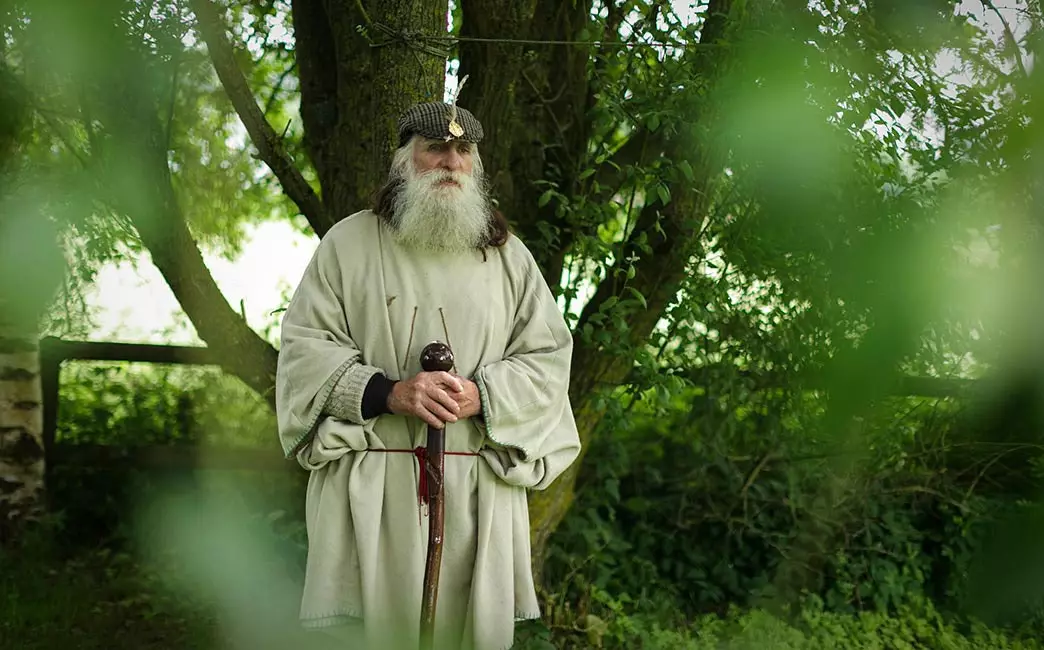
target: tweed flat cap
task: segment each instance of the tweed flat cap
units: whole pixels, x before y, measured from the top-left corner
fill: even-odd
[[[405,111],[398,122],[399,146],[403,146],[413,134],[417,134],[434,139],[445,140],[455,139],[475,143],[481,142],[483,135],[482,125],[472,113],[457,105],[455,123],[451,125],[452,105],[442,102],[428,102],[414,105]]]

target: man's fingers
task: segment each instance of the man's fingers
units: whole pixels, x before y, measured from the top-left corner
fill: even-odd
[[[436,416],[426,409],[419,409],[418,415],[429,425],[434,427],[437,429],[441,429],[444,427],[444,423]]]
[[[457,418],[455,414],[450,411],[437,401],[429,397],[424,404],[425,409],[443,422],[456,422]]]
[[[441,429],[446,426],[443,422],[443,420],[437,418],[427,409],[422,407],[413,412],[413,414],[421,418],[429,427],[433,427],[436,429]]]
[[[437,380],[433,383],[422,387],[422,395],[440,404],[451,411],[454,415],[458,415],[460,411],[459,405],[456,399],[450,396]],[[449,387],[451,391],[453,387]]]
[[[428,406],[429,399],[419,396],[417,401],[413,404],[410,410],[411,414],[423,420],[426,424],[439,429],[443,428],[444,423]]]
[[[438,380],[445,386],[458,393],[463,392],[463,384],[459,378],[447,372],[439,372]]]
[[[436,388],[431,391],[429,391],[428,396],[447,409],[455,415],[459,415],[460,409],[459,403],[444,390],[440,388]]]

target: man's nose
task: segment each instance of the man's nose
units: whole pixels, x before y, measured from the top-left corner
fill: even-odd
[[[442,167],[449,171],[460,171],[463,167],[463,158],[460,153],[455,150],[451,150],[442,158]]]

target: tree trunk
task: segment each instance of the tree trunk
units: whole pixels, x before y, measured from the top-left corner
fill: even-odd
[[[397,33],[445,34],[448,0],[371,0],[362,3],[333,0],[293,0],[292,7],[297,61],[302,91],[300,111],[305,128],[304,146],[317,170],[327,211],[336,221],[370,206],[373,194],[385,180],[393,149],[397,146],[396,127],[399,114],[414,102],[442,100],[444,91],[445,61],[380,29],[382,24]],[[359,33],[359,26],[366,26],[367,37]]]
[[[43,438],[43,418],[39,350],[35,338],[0,324],[0,546],[10,542],[21,528],[40,514],[43,505],[45,464]]]
[[[573,196],[587,150],[589,123],[586,113],[589,97],[588,59],[593,54],[587,45],[532,45],[525,47],[504,43],[461,42],[461,72],[471,78],[461,95],[461,104],[473,110],[491,137],[481,147],[499,206],[520,237],[529,244],[543,275],[553,289],[559,285],[564,254],[573,240],[570,226],[555,216],[555,204],[537,205],[545,180],[554,183],[562,194]],[[514,3],[501,0],[471,0],[463,3],[462,37],[498,38],[510,33],[515,38],[566,41],[577,41],[590,23],[591,1],[564,3],[557,0],[532,0]]]
[[[27,132],[30,101],[19,78],[0,60],[0,197],[0,545],[10,542],[21,528],[39,514],[43,506],[44,476],[43,414],[39,351],[36,335],[41,314],[46,310],[62,280],[65,260],[58,245],[54,226],[43,209],[40,188],[34,186],[29,163],[23,158],[22,145],[31,136]],[[64,197],[48,196],[60,203]]]
[[[645,306],[619,304],[612,310],[626,319],[628,326],[623,345],[601,345],[582,335],[585,326],[611,299],[624,300],[625,288],[613,278],[621,277],[616,268],[609,271],[584,309],[576,326],[570,393],[581,441],[585,449],[602,421],[603,414],[596,406],[595,399],[603,387],[622,385],[632,368],[634,351],[645,345],[685,276],[688,260],[699,251],[698,230],[713,210],[714,187],[722,162],[714,159],[705,142],[677,139],[665,144],[664,156],[670,160],[688,160],[694,171],[694,180],[671,185],[671,202],[667,206],[652,201],[642,209],[634,229],[618,258],[617,267],[634,258],[635,272],[627,286],[645,297]],[[582,463],[583,451],[579,460],[548,489],[533,494],[530,502],[534,564],[539,574],[547,554],[549,539],[573,503],[575,485]],[[732,0],[711,0],[701,33],[701,43],[710,44],[722,39],[729,25]],[[721,66],[721,55],[704,54],[700,53],[700,69],[712,81]],[[705,104],[701,113],[709,121],[710,106]],[[651,250],[643,252],[639,243],[643,238]]]

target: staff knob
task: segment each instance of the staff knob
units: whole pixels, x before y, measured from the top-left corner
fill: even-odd
[[[425,346],[421,352],[420,361],[423,370],[429,372],[440,371],[447,372],[454,367],[454,359],[453,352],[447,344],[437,341],[435,341]]]

